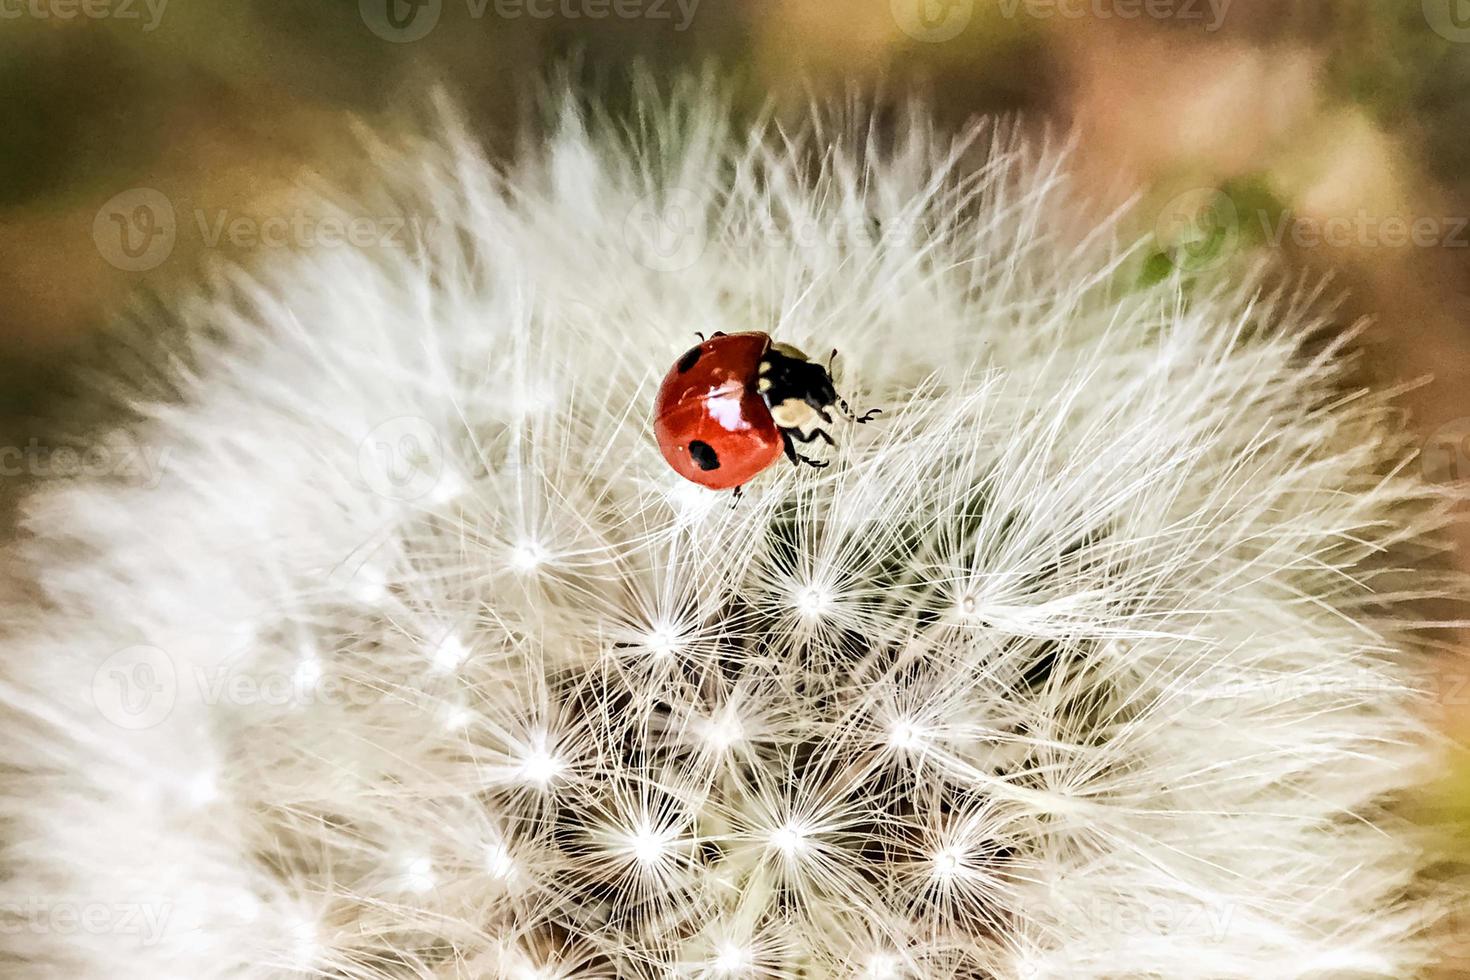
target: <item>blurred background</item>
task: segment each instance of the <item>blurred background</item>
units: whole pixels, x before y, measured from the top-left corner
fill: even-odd
[[[0,445],[25,448],[76,351],[132,297],[196,277],[206,258],[280,246],[260,233],[300,185],[332,177],[333,168],[354,160],[351,121],[396,116],[426,83],[442,83],[458,97],[492,151],[511,147],[527,89],[570,57],[590,79],[640,60],[660,76],[713,62],[738,79],[741,98],[799,111],[813,99],[879,91],[895,98],[916,90],[949,123],[988,113],[1016,114],[1024,126],[1075,134],[1075,163],[1090,210],[1077,216],[1083,228],[1136,197],[1132,231],[1155,240],[1161,261],[1210,263],[1247,250],[1273,254],[1289,274],[1330,275],[1345,298],[1335,315],[1344,330],[1363,324],[1359,364],[1374,383],[1413,386],[1404,397],[1429,479],[1448,485],[1470,474],[1470,0],[0,0]],[[1444,729],[1461,741],[1470,736],[1470,686],[1465,665],[1446,642]],[[1420,805],[1436,816],[1470,813],[1470,766],[1460,780]],[[44,465],[34,453],[2,477],[14,489]]]

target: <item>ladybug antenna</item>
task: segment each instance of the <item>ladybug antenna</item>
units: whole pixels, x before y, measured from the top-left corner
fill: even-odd
[[[866,423],[881,413],[882,409],[870,409],[859,415],[852,409],[846,400],[838,396],[837,403],[843,415],[851,421],[858,423]],[[827,371],[830,379],[832,377],[833,369],[838,350],[834,348],[829,356]]]

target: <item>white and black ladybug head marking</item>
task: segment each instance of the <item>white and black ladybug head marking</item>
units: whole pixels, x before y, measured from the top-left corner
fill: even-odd
[[[774,342],[759,366],[757,387],[778,426],[789,429],[806,429],[820,422],[829,424],[833,421],[829,412],[840,400],[830,375],[824,367],[812,361],[796,347]]]

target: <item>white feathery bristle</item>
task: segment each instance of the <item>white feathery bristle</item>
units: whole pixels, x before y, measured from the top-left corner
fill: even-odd
[[[1414,975],[1448,898],[1424,873],[1430,860],[1391,806],[1432,769],[1422,645],[1411,604],[1447,587],[1411,564],[1429,554],[1451,502],[1416,481],[1388,399],[1342,388],[1341,345],[1314,345],[1316,294],[1272,288],[1260,269],[1139,282],[1138,254],[1104,226],[1078,241],[1063,158],[982,126],[949,138],[914,113],[892,125],[741,129],[709,90],[694,86],[666,104],[644,92],[632,126],[566,109],[552,133],[507,167],[489,165],[458,130],[370,147],[361,210],[405,217],[405,248],[307,248],[220,273],[153,329],[155,375],[100,382],[99,396],[133,420],[106,437],[150,448],[163,467],[149,486],[100,476],[41,486],[24,505],[29,535],[10,551],[41,603],[12,611],[0,692],[7,767],[0,848],[0,955],[11,978],[92,980],[539,977],[1309,977]],[[759,330],[827,359],[848,402],[884,414],[802,447],[829,467],[771,466],[736,501],[680,480],[654,447],[648,417],[659,381],[700,332]]]

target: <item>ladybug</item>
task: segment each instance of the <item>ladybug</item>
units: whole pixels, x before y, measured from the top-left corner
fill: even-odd
[[[834,408],[852,422],[867,423],[879,410],[857,415],[837,393],[828,370],[791,345],[775,342],[766,332],[717,333],[685,352],[672,367],[659,388],[653,414],[654,433],[661,453],[677,474],[713,490],[734,489],[737,497],[743,484],[776,461],[784,453],[793,465],[827,466],[796,451],[795,442],[809,443],[817,439],[836,445],[823,425],[831,425]]]

